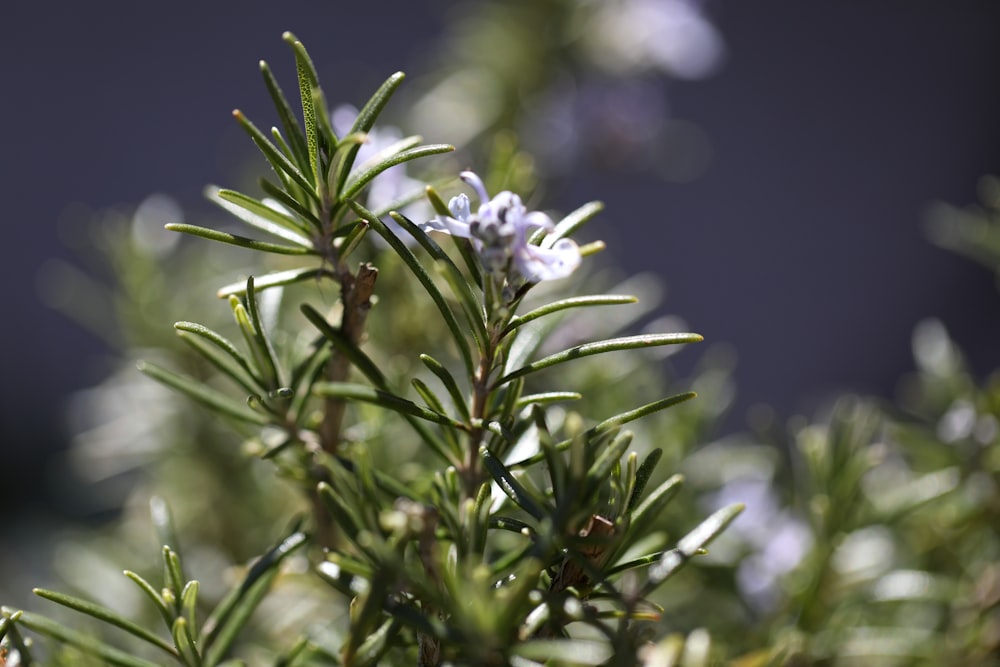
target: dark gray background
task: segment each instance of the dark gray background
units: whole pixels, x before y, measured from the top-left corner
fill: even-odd
[[[733,0],[710,5],[730,52],[726,67],[710,81],[669,85],[672,113],[700,124],[713,144],[714,163],[699,181],[681,186],[634,175],[578,173],[553,205],[565,208],[595,197],[607,202],[606,221],[621,221],[614,252],[632,271],[655,270],[670,284],[667,307],[712,341],[730,341],[738,351],[736,427],[748,405],[770,403],[786,416],[837,388],[890,395],[897,378],[910,367],[909,338],[914,323],[926,316],[942,317],[981,373],[1000,364],[998,303],[991,274],[928,244],[922,230],[922,214],[931,199],[972,204],[979,175],[1000,170],[1000,4],[990,0],[954,2],[907,0],[767,0],[759,3]],[[72,201],[97,209],[120,203],[134,205],[153,191],[165,192],[196,208],[204,183],[228,181],[249,152],[228,112],[238,105],[252,117],[270,117],[256,65],[261,57],[290,77],[281,31],[291,28],[310,47],[331,98],[361,96],[385,73],[419,68],[451,5],[443,0],[369,0],[353,6],[343,2],[110,2],[6,3],[0,11],[0,60],[4,250],[3,399],[0,403],[0,503],[9,504],[42,484],[45,452],[62,445],[61,416],[66,393],[99,380],[101,344],[37,302],[35,280],[43,259],[71,255],[57,241],[56,220]],[[361,78],[346,78],[348,64],[361,65]]]

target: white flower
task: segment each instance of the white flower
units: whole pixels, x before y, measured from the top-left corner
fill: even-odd
[[[452,215],[435,217],[419,226],[426,232],[436,231],[470,239],[480,256],[484,268],[490,273],[503,273],[511,267],[529,283],[561,278],[570,275],[579,265],[581,257],[577,244],[569,239],[560,239],[550,247],[543,247],[529,243],[530,232],[537,228],[551,231],[555,226],[550,217],[539,211],[528,212],[519,196],[509,191],[501,192],[491,199],[488,195],[481,179],[472,171],[461,172],[460,177],[475,190],[480,204],[477,211],[473,213],[468,195],[461,194],[451,199],[448,207]]]

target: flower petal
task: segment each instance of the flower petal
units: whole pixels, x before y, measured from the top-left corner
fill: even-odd
[[[463,193],[453,198],[449,201],[448,207],[454,218],[463,221],[468,221],[471,216],[471,211],[469,198]]]
[[[478,175],[471,171],[464,171],[460,173],[460,178],[475,190],[480,201],[481,206],[490,200],[482,180]]]
[[[553,247],[547,249],[528,244],[521,245],[514,253],[514,265],[518,272],[529,282],[536,282],[561,278],[568,276],[579,266],[581,259],[579,248],[576,243],[569,239],[560,239]]]
[[[416,225],[425,232],[441,232],[462,238],[470,238],[470,232],[469,223],[446,216],[439,216],[422,223]]]

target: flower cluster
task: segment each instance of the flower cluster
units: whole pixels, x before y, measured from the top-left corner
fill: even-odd
[[[480,205],[476,212],[472,211],[469,197],[463,193],[451,199],[448,206],[452,216],[439,216],[419,225],[426,232],[436,231],[447,233],[457,237],[470,239],[487,271],[494,274],[509,274],[511,269],[528,282],[537,282],[565,277],[571,274],[580,263],[581,255],[577,244],[569,239],[559,239],[552,244],[535,245],[529,241],[529,231],[533,229],[553,230],[555,226],[550,217],[539,211],[528,212],[519,195],[504,190],[491,199],[480,177],[469,170],[460,174],[461,179],[475,189]]]

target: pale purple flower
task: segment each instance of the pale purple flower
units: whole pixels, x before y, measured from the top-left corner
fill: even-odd
[[[577,244],[569,239],[560,239],[546,247],[529,243],[529,238],[535,229],[552,230],[556,227],[550,217],[539,211],[528,212],[519,196],[509,191],[504,191],[490,198],[481,179],[470,170],[460,173],[460,178],[475,190],[480,204],[478,210],[473,212],[468,196],[463,193],[451,199],[448,206],[452,216],[439,216],[419,225],[426,232],[434,231],[447,233],[457,237],[470,239],[477,251],[486,270],[491,273],[503,273],[511,267],[528,282],[537,282],[565,277],[572,273],[580,263],[581,256]]]

